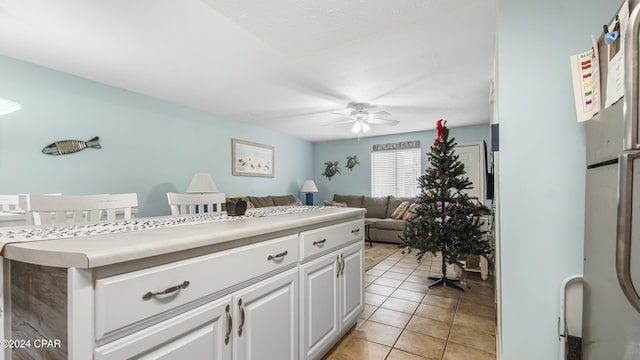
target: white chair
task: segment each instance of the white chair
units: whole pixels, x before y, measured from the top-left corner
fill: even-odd
[[[112,194],[69,196],[35,195],[23,195],[28,221],[32,221],[33,225],[52,224],[94,222],[103,220],[116,221],[116,213],[123,213],[123,219],[131,219],[131,209],[138,206],[137,193],[127,193],[125,194]]]
[[[0,195],[0,211],[15,211],[20,209],[19,204],[19,196],[17,195]]]
[[[218,214],[222,213],[222,205],[225,201],[225,193],[176,193],[168,192],[167,197],[171,210],[172,216],[193,214],[200,213],[207,213]]]

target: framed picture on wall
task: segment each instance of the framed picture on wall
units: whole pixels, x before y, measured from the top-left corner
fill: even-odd
[[[272,177],[274,177],[274,146],[265,145],[236,139],[232,139],[232,175],[237,176]]]

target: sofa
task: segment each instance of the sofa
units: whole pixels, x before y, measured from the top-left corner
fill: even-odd
[[[368,235],[370,240],[376,242],[395,243],[399,244],[402,243],[401,236],[405,227],[405,222],[406,216],[396,219],[392,218],[393,213],[405,201],[411,204],[415,202],[416,197],[398,197],[392,196],[374,197],[359,195],[341,195],[335,194],[330,205],[364,208],[366,209],[365,220],[365,224],[369,224]]]
[[[256,208],[274,206],[297,206],[303,204],[292,195],[284,195],[282,196],[265,196],[261,197],[251,196],[245,196],[244,198],[247,202],[247,208]]]

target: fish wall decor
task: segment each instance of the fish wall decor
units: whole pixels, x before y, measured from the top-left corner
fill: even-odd
[[[99,137],[97,136],[87,141],[75,140],[64,140],[55,142],[49,145],[42,149],[42,153],[50,155],[64,155],[74,153],[83,150],[87,148],[93,148],[98,149],[102,148],[99,142]]]

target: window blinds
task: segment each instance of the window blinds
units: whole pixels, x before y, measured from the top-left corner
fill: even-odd
[[[393,195],[399,197],[417,196],[418,192],[418,178],[421,172],[420,153],[420,148],[418,148],[399,149],[379,151],[372,151],[371,155],[372,171],[372,196],[380,196]]]

